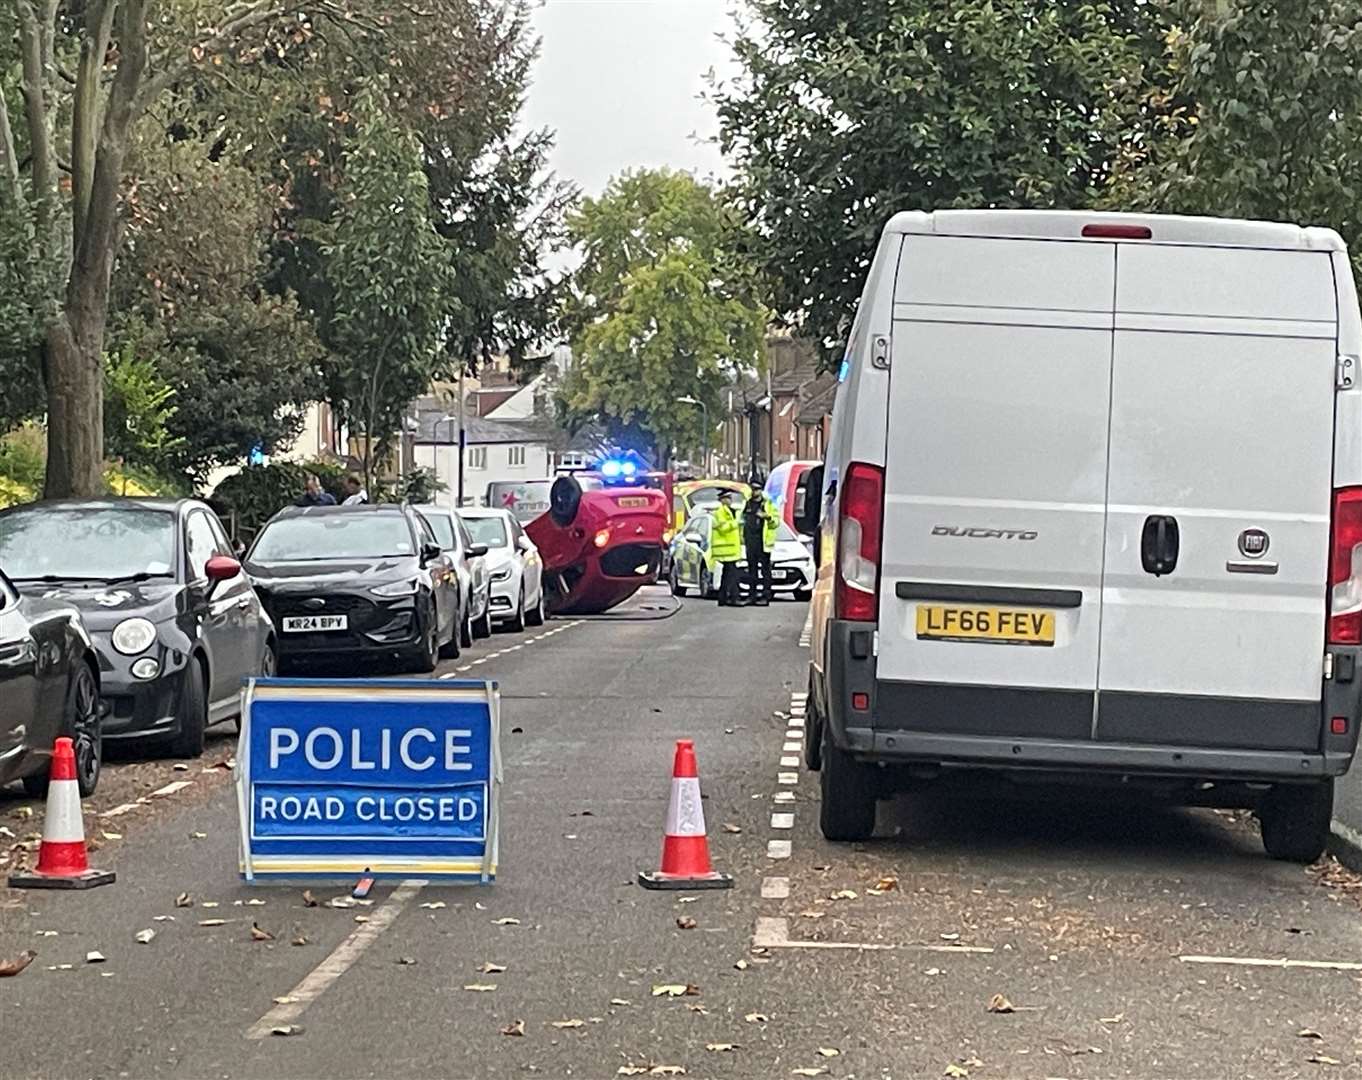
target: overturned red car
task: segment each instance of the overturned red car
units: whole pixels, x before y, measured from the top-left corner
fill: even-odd
[[[585,485],[572,476],[561,476],[551,484],[548,511],[528,523],[525,529],[538,548],[544,565],[547,604],[555,614],[599,614],[619,605],[644,585],[656,582],[670,537],[670,503],[665,491],[643,486],[598,486],[589,480]]]

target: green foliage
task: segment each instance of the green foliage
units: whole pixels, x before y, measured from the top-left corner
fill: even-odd
[[[1258,218],[1331,226],[1344,235],[1357,259],[1362,260],[1362,214],[1358,176],[1362,174],[1362,15],[1355,5],[1335,0],[1281,0],[1271,4],[1226,3],[1218,16],[1208,10],[1186,29],[1168,34],[1166,61],[1174,82],[1169,91],[1186,106],[1139,158],[1129,162],[1116,180],[1116,191],[1126,204],[1157,211]]]
[[[1148,57],[1159,50],[1161,5],[1133,0],[951,0],[747,0],[750,15],[733,42],[742,74],[715,94],[721,125],[721,147],[738,174],[732,195],[756,233],[755,255],[774,286],[775,307],[828,347],[843,337],[884,222],[894,211],[959,207],[1080,207],[1092,204],[1103,189],[1119,148],[1150,123],[1142,91]]]
[[[170,432],[170,425],[176,413],[174,388],[165,382],[154,359],[138,356],[131,348],[105,357],[104,370],[105,403],[104,414],[106,453],[132,467],[157,468],[182,447],[184,441]]]
[[[38,424],[28,423],[0,438],[0,477],[12,485],[30,492],[29,499],[42,489],[46,467],[45,434]]]
[[[751,277],[733,253],[741,238],[733,219],[711,190],[688,174],[664,171],[630,173],[614,180],[601,198],[587,201],[568,219],[572,238],[585,257],[573,280],[574,293],[567,318],[573,329],[574,365],[561,387],[560,402],[571,423],[601,420],[619,437],[630,427],[644,430],[665,462],[672,446],[691,441],[696,425],[695,406],[676,401],[686,395],[705,402],[716,416],[721,385],[760,366],[765,313],[756,299]]]
[[[415,504],[425,504],[433,502],[436,495],[448,490],[447,484],[437,478],[435,469],[418,466],[408,472],[403,479],[400,500]]]
[[[236,536],[245,539],[252,537],[278,510],[294,505],[304,492],[306,478],[309,473],[315,473],[326,490],[340,501],[344,496],[345,470],[336,464],[322,461],[314,461],[306,463],[277,462],[266,465],[249,465],[223,480],[212,493],[210,500]]]

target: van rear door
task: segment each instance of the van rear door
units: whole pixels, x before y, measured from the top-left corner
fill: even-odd
[[[1333,449],[1337,314],[1331,262],[1327,253],[1135,244],[1118,245],[1108,510],[1096,737],[1100,740],[1260,749],[1315,749],[1319,740]]]
[[[880,588],[877,713],[924,731],[1090,738],[1097,682],[1116,246],[1072,241],[909,235],[904,241],[895,293],[885,465],[884,537]]]

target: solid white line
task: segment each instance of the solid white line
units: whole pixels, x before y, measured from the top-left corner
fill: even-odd
[[[1337,961],[1319,961],[1259,958],[1242,958],[1215,956],[1198,956],[1184,955],[1179,957],[1180,962],[1188,963],[1281,968],[1299,968],[1319,970],[1354,971],[1362,971],[1362,963]]]
[[[798,782],[798,772],[780,772],[778,775],[778,782],[783,785],[796,785]]]
[[[344,974],[393,922],[413,897],[417,895],[426,882],[420,879],[404,880],[392,893],[382,906],[370,916],[369,921],[359,926],[317,967],[306,976],[288,995],[288,1003],[274,1007],[246,1032],[246,1038],[258,1040],[269,1037],[273,1028],[295,1022],[318,997]]]
[[[786,899],[790,894],[789,878],[772,876],[763,879],[761,887],[761,896],[765,899]]]
[[[798,757],[793,755],[788,755],[780,757],[779,765],[786,768],[797,768],[800,763]]]
[[[785,830],[792,829],[794,825],[794,813],[772,813],[770,821],[771,828],[776,829]]]
[[[801,750],[802,744],[798,741],[792,740],[784,743],[782,750],[786,752],[797,752]]]
[[[768,845],[767,854],[770,859],[786,859],[791,857],[792,851],[792,842],[788,840],[769,840]]]

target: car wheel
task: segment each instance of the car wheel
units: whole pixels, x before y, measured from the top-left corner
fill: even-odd
[[[484,639],[491,636],[493,628],[491,619],[490,608],[485,608],[483,614],[473,623],[472,628],[473,634],[475,638]]]
[[[472,600],[470,595],[463,610],[463,617],[460,624],[459,639],[462,647],[470,647],[473,643],[473,622],[471,614],[472,608]]]
[[[274,644],[271,642],[266,644],[259,671],[259,678],[271,678],[278,674],[279,664]],[[238,715],[233,721],[233,726],[236,733],[240,733],[242,725],[242,718]]]
[[[687,587],[680,583],[676,566],[674,561],[670,571],[669,579],[670,591],[673,596],[684,597],[687,595]]]
[[[706,599],[714,598],[715,594],[712,584],[711,576],[707,567],[702,567],[699,575],[698,592],[701,598]]]
[[[102,742],[99,693],[94,675],[84,662],[79,662],[73,671],[68,685],[63,712],[62,733],[72,739],[75,758],[76,776],[79,793],[82,798],[92,795],[96,789],[102,766]],[[50,764],[42,772],[23,777],[23,786],[29,797],[45,798],[49,785]]]
[[[177,713],[177,731],[168,746],[168,754],[173,757],[200,757],[204,750],[208,708],[207,695],[203,665],[196,658],[191,657],[183,673],[179,705]]]
[[[537,603],[526,615],[526,621],[529,626],[539,627],[543,625],[545,621],[545,601],[543,589],[541,585],[540,594]]]
[[[513,617],[507,624],[508,629],[513,632],[519,633],[524,631],[526,626],[525,601],[523,583],[522,586],[516,611]]]
[[[1333,804],[1334,782],[1329,779],[1322,782],[1278,785],[1265,794],[1258,808],[1263,844],[1268,855],[1275,859],[1303,864],[1313,863],[1323,854],[1328,843]]]
[[[832,744],[828,726],[823,724],[820,778],[821,795],[820,812],[820,828],[826,840],[842,842],[864,841],[872,837],[875,827],[878,778],[873,767],[856,761],[850,754]]]
[[[432,605],[427,622],[427,628],[422,644],[413,655],[411,665],[414,672],[419,673],[429,673],[434,671],[438,662],[440,651],[438,639],[438,617]]]
[[[804,721],[804,749],[803,753],[805,766],[811,772],[819,772],[822,764],[822,721],[818,714],[814,689],[814,674],[810,667]]]
[[[794,596],[797,601],[804,602],[808,602],[812,597],[812,590],[808,589],[795,589]]]
[[[566,528],[572,524],[576,517],[582,496],[582,490],[578,481],[570,476],[561,476],[554,481],[550,490],[549,513],[555,524],[562,528]]]
[[[438,645],[437,651],[439,659],[455,659],[460,655],[465,617],[462,611],[456,611],[454,624],[451,628],[450,637],[445,643]]]

